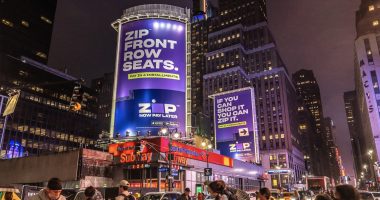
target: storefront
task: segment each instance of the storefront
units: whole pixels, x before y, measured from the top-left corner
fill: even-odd
[[[193,192],[201,190],[205,181],[210,180],[224,180],[228,185],[248,191],[257,189],[264,184],[257,179],[265,172],[262,167],[254,164],[240,161],[221,155],[216,152],[208,151],[178,142],[174,140],[169,146],[169,139],[162,137],[155,137],[147,139],[130,141],[123,143],[111,144],[108,151],[114,155],[114,181],[125,179],[130,182],[132,188],[144,188],[143,191],[166,191],[169,187],[167,177],[169,173],[169,168],[171,168],[172,172],[173,182],[172,186],[174,191],[182,191],[188,186]],[[204,176],[204,168],[212,168],[212,176]],[[168,157],[172,157],[170,167]]]

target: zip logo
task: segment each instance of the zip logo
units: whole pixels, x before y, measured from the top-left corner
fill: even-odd
[[[175,119],[179,117],[175,114],[178,106],[173,104],[168,104],[158,103],[157,104],[155,98],[154,100],[153,98],[152,103],[140,103],[138,104],[139,108],[139,117],[153,117],[170,118]]]

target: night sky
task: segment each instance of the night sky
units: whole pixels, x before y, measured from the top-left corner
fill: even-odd
[[[325,117],[329,116],[334,120],[337,128],[337,144],[341,150],[345,167],[349,175],[353,175],[353,168],[352,157],[343,99],[343,92],[354,89],[354,55],[355,23],[355,12],[360,4],[359,0],[310,1],[300,0],[268,0],[268,10],[269,24],[280,51],[281,56],[291,74],[300,69],[312,69],[320,86]],[[136,1],[118,0],[84,0],[80,1],[74,0],[58,0],[52,43],[49,58],[49,66],[61,69],[67,68],[70,74],[89,80],[100,76],[104,73],[113,71],[115,64],[115,55],[117,39],[117,34],[109,24],[114,21],[122,15],[122,10],[137,3],[166,3],[162,0],[140,0]],[[174,2],[178,5],[191,5],[190,0],[168,0],[165,2]]]

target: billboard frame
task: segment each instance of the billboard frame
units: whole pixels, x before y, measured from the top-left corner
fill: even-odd
[[[191,67],[190,63],[191,57],[191,51],[188,50],[191,45],[190,26],[190,17],[191,13],[189,8],[181,8],[181,7],[163,4],[148,4],[144,5],[141,5],[129,8],[125,10],[123,16],[119,19],[110,24],[118,33],[117,42],[117,46],[114,77],[113,93],[112,98],[111,120],[110,127],[110,138],[114,138],[115,118],[116,102],[118,77],[119,59],[120,45],[121,32],[123,24],[136,21],[150,19],[164,19],[176,21],[184,23],[185,27],[185,95],[185,134],[190,133],[191,131]]]
[[[254,144],[255,160],[256,163],[260,163],[260,153],[258,137],[257,118],[255,97],[254,88],[252,87],[243,87],[245,88],[241,88],[233,90],[225,91],[207,96],[213,100],[213,105],[215,105],[215,97],[228,94],[245,91],[249,90],[251,94],[251,100],[252,112],[253,136],[254,140],[253,142]],[[216,133],[216,126],[215,121],[216,111],[215,106],[213,110],[213,114],[214,120],[213,118],[214,127],[214,131],[215,137],[214,144],[216,148],[217,146]]]

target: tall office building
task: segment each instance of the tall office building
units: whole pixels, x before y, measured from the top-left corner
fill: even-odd
[[[64,73],[32,60],[25,57],[18,58],[7,55],[0,54],[0,91],[2,102],[4,107],[6,102],[7,91],[14,89],[20,89],[21,93],[14,113],[7,117],[7,120],[1,116],[0,121],[0,130],[4,130],[4,143],[2,147],[1,156],[8,158],[20,157],[27,155],[37,155],[49,153],[66,151],[88,146],[92,147],[100,132],[98,128],[96,109],[96,97],[93,91],[82,85],[79,92],[87,100],[83,100],[82,109],[76,112],[70,111],[70,104],[77,78]]]
[[[57,1],[55,0],[48,1],[38,0],[1,0],[0,5],[0,53],[7,54],[17,57],[21,56],[25,56],[42,63],[47,63],[52,32]]]
[[[208,44],[205,74],[203,78],[203,108],[206,114],[212,118],[213,109],[213,103],[209,96],[218,93],[250,86],[255,87],[255,96],[261,157],[262,164],[270,175],[270,186],[274,188],[288,185],[300,180],[305,170],[304,160],[297,123],[297,105],[296,92],[286,69],[278,53],[276,45],[269,30],[267,22],[265,1],[257,0],[238,0],[234,1],[222,0],[219,3],[219,15],[211,19],[209,23]],[[284,173],[280,173],[280,168]]]
[[[355,40],[355,88],[357,96],[358,105],[364,141],[362,148],[363,156],[366,155],[364,159],[369,167],[371,168],[378,165],[378,161],[380,161],[380,88],[379,88],[380,72],[380,0],[362,0],[359,9],[356,13],[356,26],[357,36]],[[378,173],[378,167],[376,167],[376,172],[371,174],[370,180],[378,182],[378,176],[374,176]]]
[[[111,118],[112,98],[114,79],[114,74],[113,72],[111,73],[106,73],[101,77],[93,79],[91,83],[91,88],[97,93],[98,99],[98,109],[97,113],[98,115],[97,119],[98,119],[101,131],[107,136],[110,131],[111,123],[110,125]]]
[[[330,117],[327,117],[323,119],[322,123],[325,135],[326,135],[327,148],[328,156],[329,172],[328,176],[334,179],[335,183],[339,183],[341,171],[341,166],[339,163],[340,158],[339,157],[338,148],[336,145],[336,128],[333,121]]]
[[[11,158],[29,155],[38,155],[48,153],[65,151],[87,146],[92,146],[97,138],[99,133],[96,120],[96,98],[94,92],[88,88],[81,86],[80,92],[85,96],[85,104],[79,112],[70,112],[70,103],[77,78],[69,75],[45,65],[47,63],[57,1],[27,0],[1,0],[0,5],[0,94],[4,106],[7,100],[7,91],[14,89],[21,89],[21,94],[14,113],[7,118],[6,127],[4,117],[0,116],[0,129],[4,131],[4,142],[1,148],[1,157]]]
[[[302,97],[306,107],[311,113],[315,122],[314,141],[315,150],[318,154],[318,160],[323,161],[328,160],[329,149],[327,139],[326,133],[324,132],[323,121],[323,112],[320,92],[318,83],[314,75],[312,70],[307,70],[303,69],[296,72],[292,75],[293,81],[296,87],[297,92],[300,97]],[[324,167],[320,167],[320,169],[316,175],[322,175],[329,176],[331,169]]]
[[[320,154],[320,149],[315,142],[317,140],[316,129],[315,121],[313,116],[300,96],[298,99],[298,117],[299,129],[301,136],[301,142],[303,150],[305,162],[305,167],[308,175],[322,175],[322,168],[323,166],[319,164],[322,160]]]
[[[354,166],[356,177],[360,177],[360,173],[362,169],[363,162],[363,158],[367,157],[366,156],[362,149],[365,145],[360,121],[359,110],[356,92],[354,91],[349,91],[344,93],[344,97],[346,116],[349,130],[350,134],[350,139],[352,147],[353,153]]]

